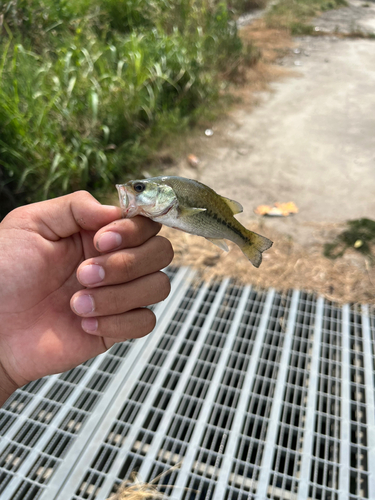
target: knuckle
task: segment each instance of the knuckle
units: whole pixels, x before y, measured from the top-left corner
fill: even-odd
[[[117,255],[119,255],[119,261],[118,263],[120,272],[123,279],[123,281],[127,282],[132,280],[133,278],[133,274],[134,260],[129,253],[129,252],[124,251],[126,252],[121,252]]]
[[[113,317],[112,328],[111,335],[112,333],[115,338],[124,338],[128,337],[126,325],[124,325],[124,320],[123,315],[120,314]]]
[[[139,226],[140,224],[137,217],[130,219],[125,219],[128,223],[126,227],[127,237],[127,241],[130,247],[131,246],[136,247],[140,246],[143,242],[142,235],[142,231],[141,231]]]
[[[108,316],[98,318],[99,324],[98,330],[100,335],[114,343],[136,338],[140,338],[150,333],[155,328],[156,322],[156,316],[152,311],[146,308],[142,308],[140,309],[136,309],[127,313]]]
[[[9,218],[10,215],[17,217],[23,218],[28,213],[27,206],[21,206],[23,207],[18,207],[14,209],[10,212],[9,213],[7,217]]]
[[[141,246],[149,238],[147,229],[148,225],[151,221],[145,217],[138,216],[133,218],[132,218],[128,228],[129,234],[129,240],[132,246],[136,247]]]
[[[166,257],[169,265],[171,263],[174,258],[174,250],[172,245],[170,241],[168,239],[167,241],[168,243],[166,253]]]
[[[112,297],[111,298],[111,311],[116,314],[120,314],[124,312],[126,309],[126,302],[127,304],[126,297],[121,293],[113,293]]]
[[[139,246],[145,243],[149,239],[155,236],[159,232],[160,228],[160,224],[157,223],[146,217],[138,216],[132,219],[133,223],[133,228],[132,226],[133,234],[132,232],[134,246]]]
[[[70,204],[76,207],[80,208],[84,206],[88,203],[91,203],[92,201],[97,202],[97,200],[87,191],[83,190],[79,190],[67,195],[66,196],[66,200],[69,200]]]
[[[23,229],[27,229],[30,225],[30,221],[33,221],[37,219],[37,211],[38,205],[40,208],[40,204],[37,203],[33,205],[27,205],[15,208],[10,212],[6,216],[2,221],[2,225],[8,223],[14,227],[18,227]]]
[[[147,334],[151,332],[154,328],[156,324],[156,317],[154,313],[150,310],[146,308],[142,311],[143,316],[144,328],[144,333]]]
[[[76,199],[81,201],[85,200],[89,200],[96,199],[87,191],[83,190],[79,190],[74,192],[69,195],[72,199]]]
[[[127,327],[126,321],[124,321],[124,315],[120,314],[100,318],[101,334],[106,337],[113,339],[120,340],[125,340],[130,337],[128,328]]]
[[[173,248],[169,240],[161,236],[155,236],[150,239],[145,250],[145,252],[147,247],[148,258],[152,263],[154,269],[157,270],[165,268],[173,260],[174,254]]]
[[[170,280],[166,274],[160,271],[158,274],[158,281],[159,279],[158,286],[159,292],[163,299],[167,298],[170,292],[171,288]]]

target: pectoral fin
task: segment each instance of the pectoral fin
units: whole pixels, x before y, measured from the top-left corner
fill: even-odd
[[[180,205],[179,210],[179,217],[189,217],[195,215],[196,215],[207,210],[206,208],[195,208],[181,207]]]
[[[228,251],[229,249],[226,243],[223,239],[206,238],[206,239],[220,248],[225,251]]]
[[[234,215],[243,212],[243,208],[241,204],[233,200],[229,199],[225,197],[222,197],[222,198],[231,210]]]

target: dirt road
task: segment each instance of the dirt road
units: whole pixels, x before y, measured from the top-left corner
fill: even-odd
[[[279,232],[306,249],[322,243],[322,233],[315,228],[362,217],[375,218],[375,38],[348,38],[332,35],[294,38],[294,47],[277,63],[294,73],[272,84],[269,91],[258,93],[258,106],[237,108],[224,121],[213,125],[214,135],[207,139],[203,134],[196,146],[202,161],[198,170],[181,167],[179,174],[194,177],[211,186],[218,192],[241,202],[244,207],[243,221],[257,221],[253,211],[257,205],[279,201],[294,201],[300,209],[299,214],[293,217],[262,220],[263,234]],[[316,27],[327,32],[359,30],[375,33],[375,2],[366,8],[364,2],[352,1],[349,7],[326,13],[314,21]],[[355,267],[361,268],[360,262],[355,262]]]

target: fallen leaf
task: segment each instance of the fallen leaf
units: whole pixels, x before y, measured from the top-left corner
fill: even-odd
[[[197,168],[200,162],[198,157],[192,154],[189,154],[187,158],[188,162],[193,168]]]
[[[298,213],[298,209],[294,202],[290,202],[282,203],[277,202],[276,201],[275,206],[280,209],[284,216],[294,213]]]
[[[273,207],[268,205],[259,205],[254,211],[257,215],[278,216],[282,216],[286,217],[292,214],[298,213],[298,209],[294,202],[289,202],[283,203],[275,202]]]
[[[255,213],[260,215],[264,215],[268,214],[271,209],[272,211],[272,207],[268,205],[259,205],[254,211]]]

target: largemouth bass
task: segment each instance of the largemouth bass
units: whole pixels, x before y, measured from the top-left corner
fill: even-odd
[[[271,247],[273,243],[265,237],[246,229],[233,215],[243,212],[242,206],[237,202],[221,196],[209,187],[197,181],[175,176],[164,176],[130,181],[125,184],[116,185],[119,194],[120,202],[124,217],[130,218],[139,214],[173,228],[204,237],[224,250],[229,251],[224,239],[229,240],[237,244],[244,254],[256,268],[260,266],[262,259],[262,252]]]

